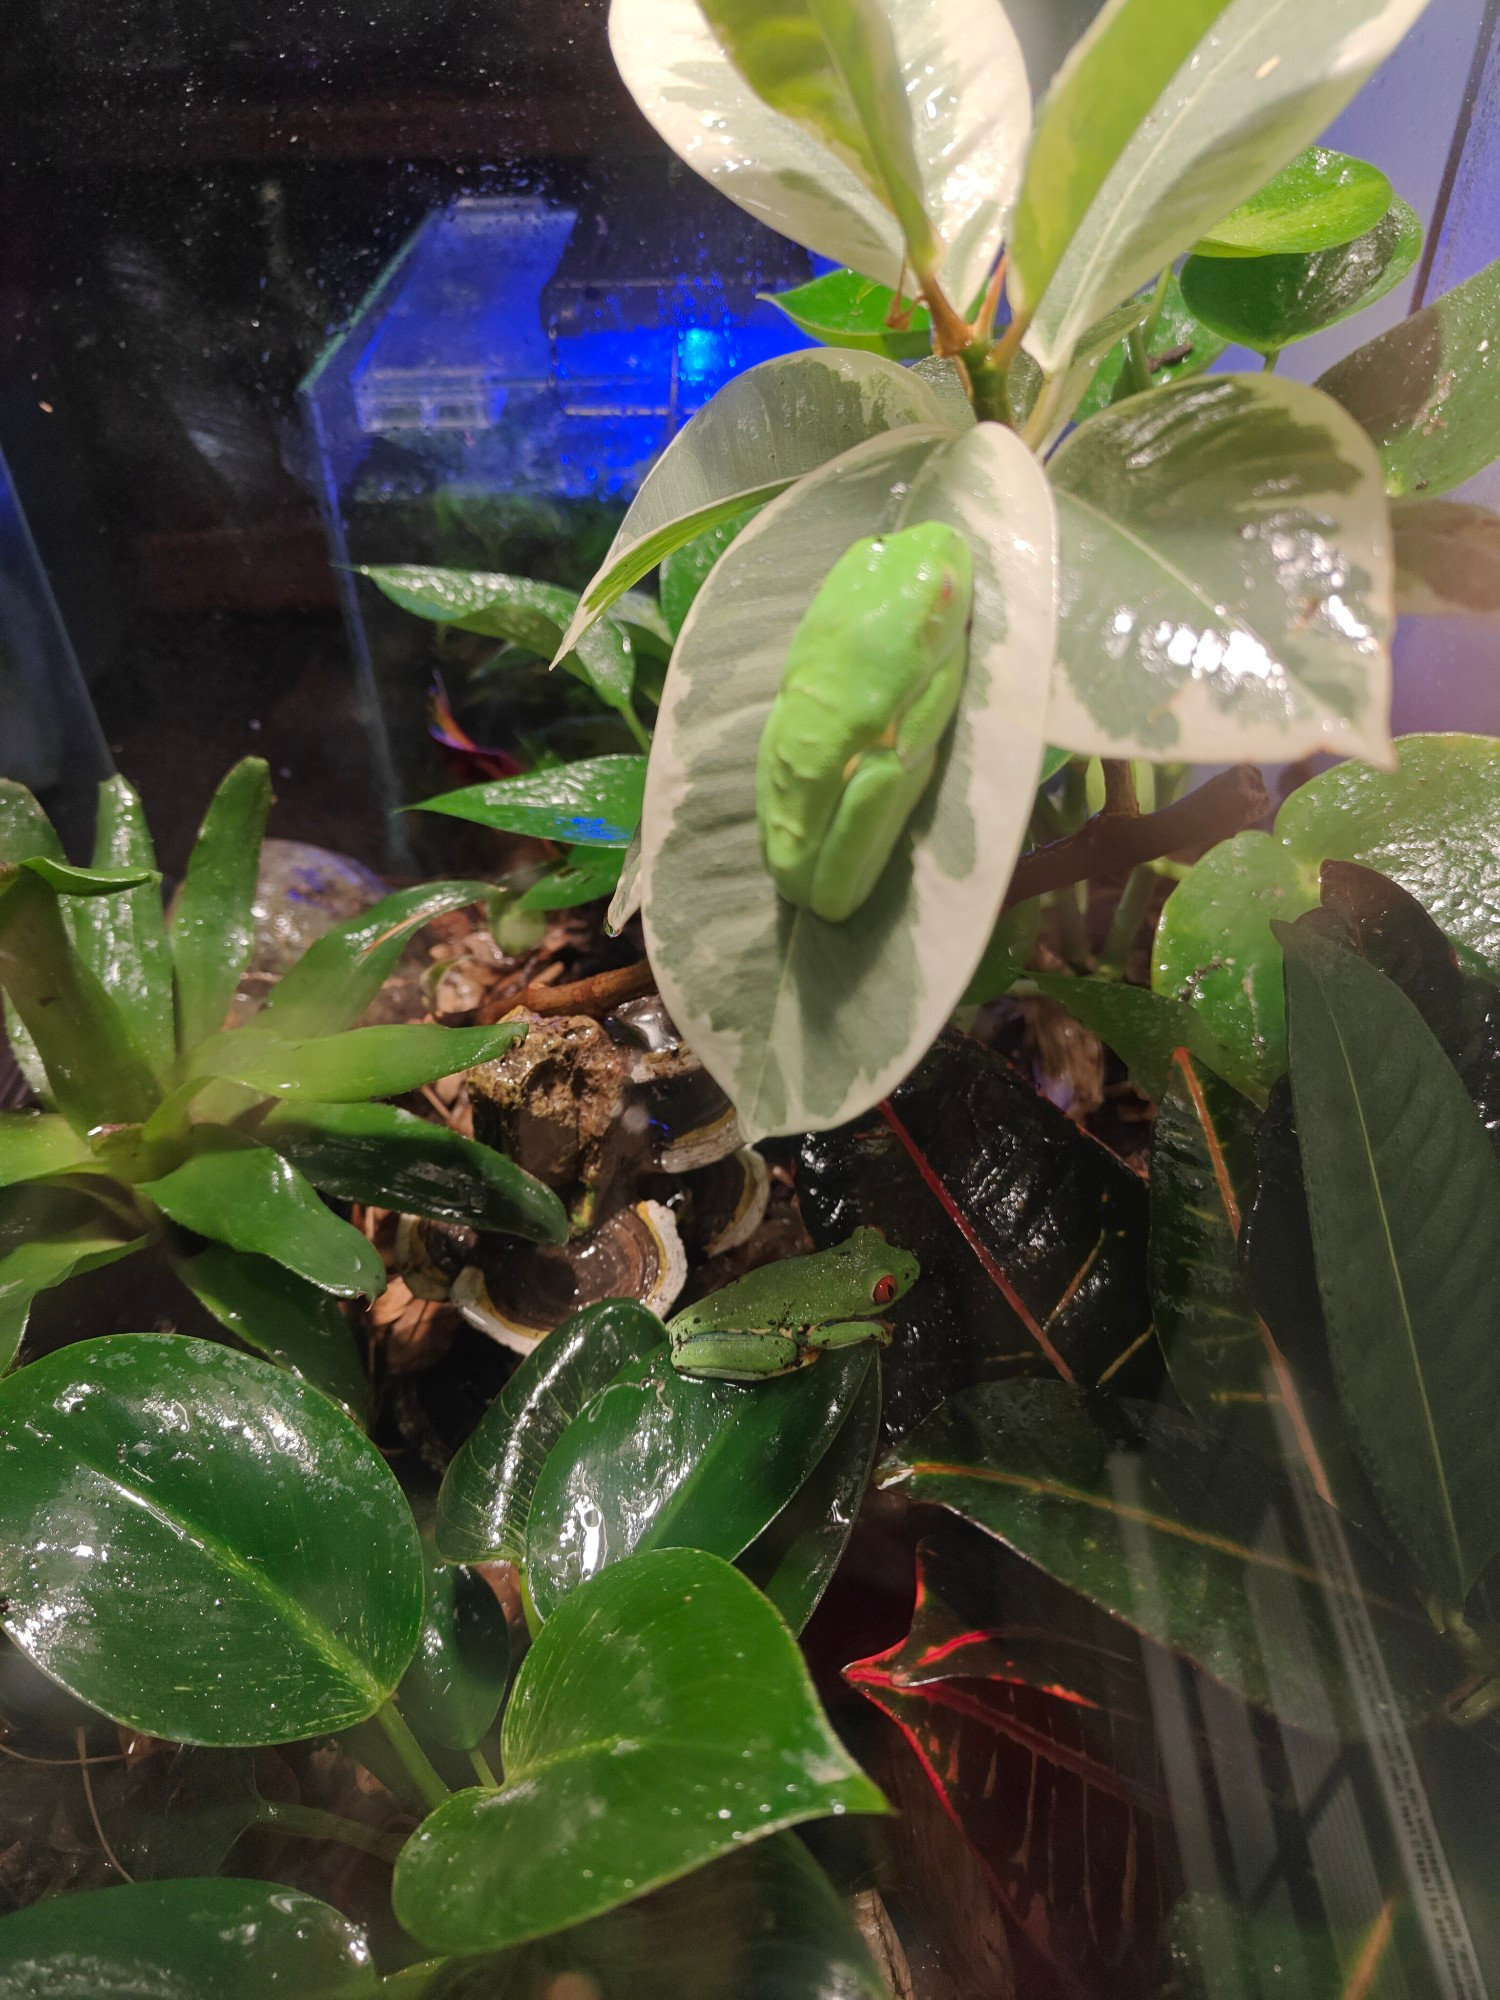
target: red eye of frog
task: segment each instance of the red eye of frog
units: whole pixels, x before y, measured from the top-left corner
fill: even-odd
[[[872,1297],[874,1304],[883,1306],[890,1303],[896,1298],[898,1290],[897,1279],[888,1273],[881,1276],[876,1282],[873,1288]]]

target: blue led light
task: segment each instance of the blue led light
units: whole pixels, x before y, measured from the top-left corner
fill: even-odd
[[[683,329],[678,338],[678,373],[683,383],[697,389],[713,382],[716,387],[733,369],[733,341],[725,329],[696,326]]]

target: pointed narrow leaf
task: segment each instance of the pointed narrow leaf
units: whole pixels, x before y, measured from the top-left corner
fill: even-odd
[[[21,863],[61,897],[88,899],[112,897],[151,882],[159,883],[160,878],[152,872],[139,868],[120,868],[76,867],[46,855],[37,855]]]
[[[1153,385],[1158,387],[1205,372],[1224,351],[1227,343],[1193,316],[1183,300],[1178,276],[1171,274],[1163,304],[1148,343]],[[1096,368],[1091,385],[1074,412],[1077,423],[1124,396],[1120,381],[1127,368],[1128,342],[1122,339]]]
[[[729,1564],[697,1550],[658,1550],[615,1565],[572,1592],[534,1642],[518,1674],[502,1727],[503,1789],[458,1793],[435,1811],[409,1840],[397,1864],[392,1898],[398,1919],[432,1952],[473,1952],[519,1943],[595,1916],[757,1838],[828,1813],[883,1811],[881,1795],[848,1758],[822,1714],[796,1644],[770,1605]],[[755,1661],[754,1687],[747,1686],[743,1663]]]
[[[28,1112],[0,1112],[0,1187],[64,1172],[93,1157],[88,1145],[60,1115]]]
[[[735,1102],[746,1137],[823,1128],[865,1111],[916,1064],[962,996],[997,918],[1010,862],[1021,846],[1043,752],[1041,712],[1054,642],[1055,577],[1046,478],[1014,433],[988,423],[951,439],[920,431],[863,445],[767,509],[716,566],[679,638],[658,720],[642,825],[646,944],[664,999],[695,1051]],[[965,535],[975,566],[975,600],[963,693],[935,775],[870,898],[847,924],[831,925],[782,901],[763,861],[754,803],[754,746],[778,690],[792,633],[833,563],[861,536],[926,520],[944,521]]]
[[[1390,494],[1441,494],[1480,472],[1500,451],[1500,267],[1499,260],[1342,360],[1320,378],[1318,386],[1345,406],[1374,439]]]
[[[47,855],[60,862],[65,858],[60,839],[45,812],[28,788],[13,780],[0,778],[0,864],[15,864],[38,855]],[[8,992],[2,992],[4,1029],[14,1057],[29,1087],[42,1103],[51,1107],[54,1103],[42,1059]]]
[[[1439,499],[1414,498],[1395,501],[1392,508],[1398,611],[1403,615],[1459,616],[1493,621],[1500,618],[1500,514],[1479,506]]]
[[[577,593],[535,579],[500,573],[403,564],[361,566],[359,571],[392,602],[415,616],[462,630],[511,641],[542,657],[550,656],[577,606]]]
[[[1300,384],[1265,375],[1206,377],[1133,398],[1092,418],[1062,445],[1048,467],[1059,494],[1062,582],[1060,659],[1046,721],[1048,739],[1070,749],[1115,757],[1170,755],[1212,761],[1285,759],[1320,749],[1390,762],[1388,641],[1394,612],[1389,528],[1378,463],[1366,437],[1330,399]]]
[[[55,1287],[75,1275],[110,1263],[144,1246],[145,1235],[131,1236],[122,1221],[86,1195],[79,1182],[63,1187],[22,1185],[0,1191],[0,1374],[12,1363],[23,1339],[33,1300],[39,1292]]]
[[[567,1213],[555,1192],[494,1149],[390,1104],[324,1104],[295,1102],[278,1106],[257,1126],[257,1133],[326,1193],[484,1230],[500,1231],[542,1242],[564,1242],[568,1233]]]
[[[119,1010],[159,1078],[168,1076],[176,1053],[171,946],[168,940],[155,853],[139,797],[123,778],[115,777],[100,785],[93,862],[95,869],[151,871],[151,878],[135,889],[79,903],[73,918],[77,948]]]
[[[645,479],[559,648],[560,655],[576,645],[584,628],[673,551],[781,493],[795,481],[871,437],[917,424],[949,428],[942,402],[920,378],[880,356],[832,349],[797,353],[768,361],[731,380],[675,437]],[[699,19],[696,0],[671,0]],[[660,33],[660,24],[653,18],[647,37]],[[616,0],[611,21],[620,14],[622,0]]]
[[[799,330],[826,346],[853,348],[878,353],[897,361],[916,359],[931,352],[931,319],[926,307],[903,298],[899,303],[900,326],[891,324],[898,311],[897,295],[890,288],[860,276],[852,270],[838,268],[786,292],[760,295],[782,312]]]
[[[495,1721],[508,1678],[510,1661],[508,1628],[500,1603],[484,1578],[467,1568],[445,1565],[437,1559],[428,1534],[423,1535],[424,1597],[422,1628],[417,1650],[398,1691],[401,1713],[422,1738],[458,1751],[477,1746]]]
[[[206,1310],[247,1345],[340,1404],[357,1423],[366,1424],[371,1392],[349,1325],[332,1297],[271,1259],[213,1243],[190,1257],[174,1258],[174,1271]]]
[[[163,1178],[141,1184],[140,1191],[185,1229],[235,1249],[268,1256],[317,1287],[339,1296],[378,1296],[385,1286],[385,1269],[378,1252],[358,1230],[331,1213],[301,1173],[272,1149],[243,1140],[225,1144],[233,1136],[211,1127],[198,1129],[197,1151]]]
[[[640,910],[643,897],[640,830],[638,826],[624,855],[619,878],[606,915],[605,927],[610,936],[617,936]]]
[[[1387,177],[1370,163],[1314,145],[1293,160],[1245,202],[1222,218],[1193,246],[1195,255],[1230,259],[1292,254],[1305,255],[1355,240],[1375,227],[1392,204],[1393,192]]]
[[[184,1052],[221,1027],[237,984],[250,959],[254,935],[253,911],[261,844],[271,798],[269,769],[263,759],[246,758],[234,767],[219,786],[202,823],[171,919],[171,941],[176,975],[178,1047]]]
[[[577,847],[567,853],[557,868],[530,887],[520,899],[518,907],[525,910],[549,911],[577,907],[611,897],[620,881],[624,856],[617,848]]]
[[[328,1399],[264,1362],[215,1344],[167,1335],[116,1335],[63,1348],[0,1382],[0,1582],[4,1630],[45,1673],[119,1722],[171,1740],[225,1745],[285,1742],[350,1725],[373,1713],[397,1684],[416,1644],[422,1605],[420,1548],[406,1500],[375,1447]]]
[[[621,754],[583,760],[516,777],[470,786],[426,800],[409,809],[436,812],[506,831],[587,846],[626,848],[639,820],[646,767],[645,757]]]
[[[661,563],[659,585],[663,610],[675,640],[702,585],[724,551],[761,509],[757,506],[732,516],[675,548]]]
[[[514,1023],[463,1029],[430,1024],[399,1024],[358,1028],[311,1039],[284,1039],[273,1024],[227,1031],[202,1044],[194,1056],[193,1073],[197,1078],[223,1077],[276,1097],[316,1103],[345,1103],[396,1096],[498,1056],[525,1034],[524,1026]]]
[[[1362,1460],[1393,1528],[1433,1586],[1459,1604],[1500,1545],[1500,1489],[1493,1476],[1493,1440],[1500,1399],[1500,1286],[1490,1248],[1500,1237],[1500,1162],[1456,1073],[1410,999],[1370,964],[1333,942],[1298,927],[1286,931],[1290,1066],[1320,1289],[1339,1391]]]

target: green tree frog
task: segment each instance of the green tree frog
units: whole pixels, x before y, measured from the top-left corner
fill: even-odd
[[[764,858],[781,896],[830,922],[846,920],[868,898],[935,769],[938,747],[955,713],[967,664],[973,569],[968,544],[953,527],[930,522],[855,543],[830,571],[793,635],[781,683],[761,735],[756,772],[757,819]]]
[[[903,1296],[920,1275],[915,1257],[887,1243],[877,1230],[862,1226],[842,1243],[815,1254],[785,1260],[759,1268],[668,1320],[672,1365],[682,1373],[726,1381],[749,1382],[789,1373],[816,1360],[820,1352],[868,1340],[889,1341],[889,1331],[871,1316]]]

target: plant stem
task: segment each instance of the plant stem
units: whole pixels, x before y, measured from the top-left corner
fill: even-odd
[[[1135,393],[1144,393],[1153,387],[1153,379],[1149,353],[1143,328],[1138,326],[1131,329],[1127,337],[1127,368]]]
[[[641,750],[649,754],[652,739],[637,714],[632,703],[627,699],[617,711],[626,724]]]
[[[1143,343],[1148,351],[1159,325],[1172,275],[1172,269],[1169,264],[1159,275],[1153,295],[1150,309],[1143,328]]]
[[[395,1860],[402,1844],[399,1838],[342,1815],[305,1805],[266,1801],[256,1823],[292,1837],[335,1841],[391,1862]]]
[[[469,1751],[469,1760],[482,1785],[490,1789],[498,1789],[500,1782],[480,1749],[476,1747]]]
[[[1263,354],[1263,372],[1273,372],[1277,367],[1282,349],[1276,349]]]
[[[1127,760],[1105,758],[1101,760],[1105,794],[1105,810],[1108,814],[1137,815],[1140,809],[1132,767]]]
[[[1146,863],[1133,868],[1122,890],[1106,939],[1097,969],[1105,977],[1122,977],[1127,970],[1130,954],[1149,906],[1156,879],[1152,864]]]
[[[400,1762],[428,1809],[434,1809],[450,1796],[450,1790],[431,1763],[392,1700],[387,1700],[376,1712],[373,1719],[380,1725]]]

